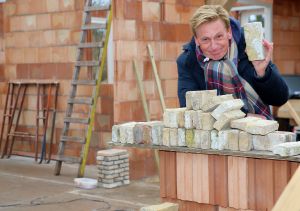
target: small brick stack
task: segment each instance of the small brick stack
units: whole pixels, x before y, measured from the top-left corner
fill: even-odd
[[[97,151],[97,163],[99,172],[98,173],[98,183],[100,187],[109,188],[114,188],[119,186],[126,185],[130,183],[129,178],[129,155],[127,151],[128,150],[116,149],[111,149],[107,150]]]

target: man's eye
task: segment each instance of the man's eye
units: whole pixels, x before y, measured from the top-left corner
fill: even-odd
[[[218,39],[222,39],[223,37],[223,35],[218,35],[217,37]]]

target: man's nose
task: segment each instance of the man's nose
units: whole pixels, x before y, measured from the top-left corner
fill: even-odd
[[[211,49],[213,50],[217,48],[217,46],[218,46],[216,41],[212,39],[211,42]]]

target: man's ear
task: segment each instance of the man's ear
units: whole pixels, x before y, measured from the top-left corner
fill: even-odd
[[[194,36],[194,41],[195,39],[196,46],[200,46],[196,36]]]
[[[229,40],[230,39],[232,39],[232,31],[230,26],[227,32]]]

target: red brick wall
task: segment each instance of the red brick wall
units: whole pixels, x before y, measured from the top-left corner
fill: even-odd
[[[79,41],[80,30],[82,17],[82,11],[85,0],[10,0],[3,4],[3,10],[0,14],[4,16],[5,50],[5,61],[4,76],[5,82],[0,83],[1,105],[2,110],[4,106],[4,102],[7,86],[6,82],[11,79],[55,79],[59,81],[60,85],[58,101],[58,111],[56,120],[54,154],[56,153],[60,135],[63,125],[63,118],[65,113],[67,96],[69,95],[70,85],[76,53],[76,47]],[[100,97],[98,100],[97,111],[88,162],[95,163],[96,151],[104,147],[111,136],[111,127],[113,123],[113,87],[110,83],[101,85]],[[33,114],[36,100],[34,95],[29,95],[25,102],[25,110],[20,120],[21,126],[28,129],[34,127],[34,121],[28,121]],[[22,141],[18,140],[14,148],[15,150],[33,152],[32,142]],[[75,146],[70,149],[74,154],[79,153],[80,147]],[[81,96],[86,93],[86,89],[79,89]],[[80,128],[72,132],[75,134],[82,133]],[[80,108],[74,112],[78,113],[83,112]],[[2,40],[0,32],[0,45]],[[0,76],[1,74],[1,65],[0,67]]]
[[[3,34],[4,35],[3,31],[4,27],[3,16],[3,4],[0,4],[0,81],[2,81],[4,76],[4,62],[5,58],[4,49],[4,38]]]
[[[283,1],[278,0],[274,0],[273,11],[273,30],[274,52],[274,61],[279,67],[282,74],[300,74],[300,12],[300,1],[289,0]]]

